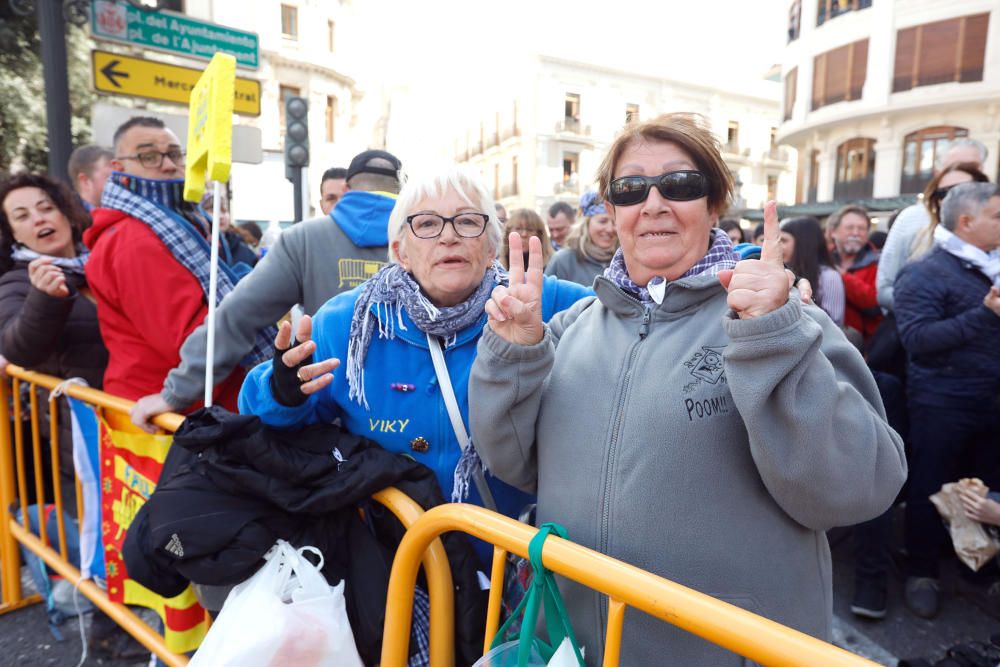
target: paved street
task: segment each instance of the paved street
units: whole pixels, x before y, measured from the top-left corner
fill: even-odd
[[[941,614],[933,622],[918,618],[907,609],[903,601],[903,578],[897,570],[890,578],[889,614],[881,621],[862,620],[849,611],[853,583],[851,534],[848,529],[838,529],[830,533],[834,562],[834,609],[835,617],[834,640],[840,645],[885,665],[894,665],[897,659],[923,657],[938,660],[944,657],[945,651],[956,644],[975,640],[988,642],[991,634],[1000,632],[1000,620],[984,612],[959,577],[959,568],[964,566],[954,559],[942,563],[942,584],[943,602]],[[902,515],[898,513],[896,524],[901,524]]]

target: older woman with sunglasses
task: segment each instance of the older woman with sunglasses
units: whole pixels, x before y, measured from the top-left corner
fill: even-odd
[[[538,306],[543,287],[537,242],[532,241],[528,271],[512,264],[510,285],[498,287],[486,307],[490,326],[481,339],[470,382],[472,428],[476,446],[491,471],[506,482],[538,496],[538,521],[560,521],[574,541],[817,637],[829,638],[831,619],[831,560],[824,530],[876,517],[892,503],[907,474],[900,437],[887,425],[877,388],[861,357],[822,309],[802,304],[783,263],[775,203],[765,206],[765,242],[760,260],[739,260],[726,233],[714,228],[731,195],[732,179],[712,133],[691,114],[670,114],[626,129],[613,143],[600,170],[600,185],[622,246],[604,275],[595,281],[596,299],[585,299],[545,324]],[[636,613],[625,618],[621,664],[739,665],[743,659],[676,628]],[[597,593],[568,583],[563,589],[575,628],[586,644],[588,664],[601,664],[608,607]]]
[[[478,176],[469,169],[454,167],[438,173],[409,179],[399,196],[389,219],[390,263],[365,283],[328,301],[312,319],[303,316],[292,348],[290,324],[283,322],[275,342],[278,352],[272,361],[258,366],[247,376],[239,397],[240,412],[254,414],[273,427],[290,428],[339,419],[348,431],[374,440],[388,450],[406,454],[435,471],[445,497],[485,505],[478,459],[462,440],[467,428],[469,371],[487,318],[484,308],[495,286],[508,284],[506,273],[496,261],[501,231],[492,199]],[[593,292],[553,278],[543,281],[537,306],[544,320]],[[486,474],[498,511],[516,517],[529,498]],[[461,422],[452,421],[450,402],[454,400]],[[345,359],[347,368],[334,372]],[[436,370],[435,356],[443,366]]]

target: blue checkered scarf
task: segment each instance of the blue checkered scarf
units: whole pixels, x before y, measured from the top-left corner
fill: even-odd
[[[733,269],[740,258],[733,248],[732,242],[726,233],[718,228],[712,228],[713,242],[705,256],[682,275],[679,279],[705,274],[710,275],[717,275],[721,270]],[[654,303],[647,288],[638,285],[632,281],[626,268],[622,249],[619,248],[604,273],[604,277],[626,292],[637,298],[642,302],[648,304]],[[658,276],[650,280],[651,284],[662,282],[664,278]]]
[[[165,245],[178,262],[188,270],[200,283],[207,301],[209,289],[210,269],[210,245],[202,230],[196,229],[195,224],[202,226],[205,222],[189,218],[182,198],[183,180],[153,180],[115,172],[108,180],[102,194],[101,207],[120,211],[147,225]],[[254,347],[240,364],[248,368],[270,359],[273,354],[273,341],[278,329],[272,326],[257,332]],[[220,261],[217,284],[216,305],[233,290],[237,280],[228,267]]]

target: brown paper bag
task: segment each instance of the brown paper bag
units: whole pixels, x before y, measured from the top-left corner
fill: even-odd
[[[972,570],[977,571],[992,558],[1000,552],[1000,542],[989,535],[981,523],[966,516],[957,492],[959,485],[971,486],[979,495],[985,497],[988,490],[978,479],[963,479],[958,482],[945,484],[938,493],[929,497],[948,527],[956,554]]]

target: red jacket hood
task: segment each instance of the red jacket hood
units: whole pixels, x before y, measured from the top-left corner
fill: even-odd
[[[125,218],[130,217],[125,213],[116,209],[96,208],[91,211],[92,225],[84,231],[83,240],[86,246],[92,251],[100,236],[110,228]]]

